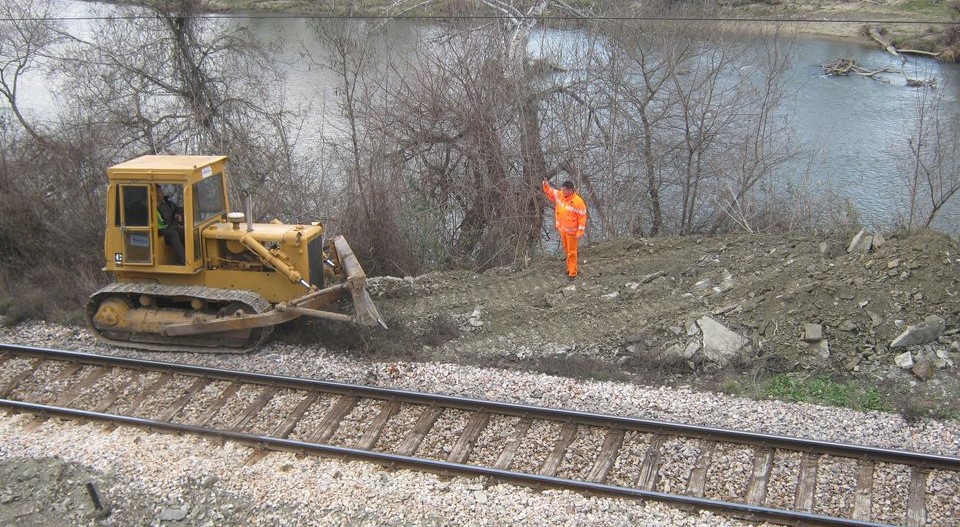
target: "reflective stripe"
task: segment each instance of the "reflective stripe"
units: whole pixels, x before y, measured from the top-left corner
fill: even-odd
[[[574,193],[568,198],[564,196],[562,190],[554,188],[544,181],[543,189],[548,198],[554,203],[555,209],[555,227],[560,233],[568,235],[582,235],[585,231],[585,227],[587,215],[587,209],[585,203],[579,195]]]

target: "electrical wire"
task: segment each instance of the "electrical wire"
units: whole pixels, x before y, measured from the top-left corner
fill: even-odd
[[[947,25],[960,24],[960,20],[923,20],[853,19],[756,17],[692,17],[670,16],[595,16],[587,17],[550,15],[537,17],[539,21],[569,21],[592,22],[614,21],[677,22],[747,22],[770,23],[827,23],[850,24]],[[455,16],[433,15],[407,15],[399,16],[377,15],[293,14],[247,14],[214,13],[210,14],[184,15],[178,17],[201,20],[235,20],[282,19],[353,20],[404,20],[441,21],[454,19],[467,20],[514,20],[515,18],[502,15],[459,15]],[[135,20],[150,20],[156,17],[152,15],[124,15],[120,16],[68,16],[48,17],[0,18],[0,22],[74,21]]]

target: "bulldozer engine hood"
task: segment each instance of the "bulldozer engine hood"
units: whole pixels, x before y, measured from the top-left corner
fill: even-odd
[[[258,241],[263,242],[273,242],[288,245],[297,245],[301,243],[306,243],[322,235],[324,231],[322,226],[316,225],[289,225],[270,223],[256,223],[252,225],[252,230],[248,232],[246,223],[238,223],[236,229],[234,224],[226,222],[219,222],[209,225],[203,232],[203,238],[230,240],[238,240],[248,234]]]

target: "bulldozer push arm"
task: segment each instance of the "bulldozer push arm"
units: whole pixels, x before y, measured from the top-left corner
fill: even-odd
[[[252,315],[239,310],[227,318],[210,320],[198,319],[188,323],[172,324],[165,327],[163,332],[170,336],[181,336],[273,326],[303,316],[309,316],[365,325],[380,325],[383,329],[387,327],[365,288],[366,276],[351,248],[343,236],[338,236],[330,242],[333,246],[335,256],[347,277],[345,282],[326,288],[314,290],[294,300],[278,303],[272,311]],[[291,281],[306,284],[297,272],[272,255],[269,250],[250,236],[241,236],[240,241]],[[347,291],[351,294],[355,311],[353,316],[315,308],[332,303]],[[263,253],[272,258],[267,261]]]
[[[301,274],[295,269],[273,254],[262,244],[249,234],[245,234],[240,237],[238,241],[255,254],[267,265],[271,267],[285,276],[293,283],[298,283],[309,289],[312,287],[303,279]]]

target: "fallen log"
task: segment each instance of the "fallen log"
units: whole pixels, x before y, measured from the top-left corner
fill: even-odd
[[[898,52],[902,54],[908,54],[921,55],[933,57],[942,60],[942,52],[934,52],[921,50],[905,49],[898,49]]]
[[[868,77],[872,77],[880,73],[896,73],[899,71],[889,68],[885,67],[878,70],[868,71],[869,70],[859,69],[852,72],[855,74]]]
[[[876,26],[868,28],[868,35],[877,42],[888,52],[895,56],[902,58],[901,55],[889,39],[881,33],[879,27]]]
[[[850,59],[840,58],[835,61],[836,62],[821,65],[824,70],[825,74],[833,76],[842,76],[849,75],[849,73],[859,67],[855,60]]]

